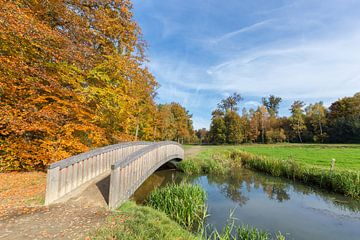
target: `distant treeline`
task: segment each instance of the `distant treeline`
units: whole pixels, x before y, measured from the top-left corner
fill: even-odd
[[[277,143],[281,142],[316,143],[360,143],[360,93],[355,94],[353,97],[345,97],[331,104],[329,108],[325,107],[322,102],[315,103],[305,106],[304,102],[300,101],[294,101],[290,108],[291,116],[287,117],[278,117],[278,111],[282,98],[271,95],[267,98],[262,98],[262,105],[255,109],[248,111],[244,108],[241,115],[238,112],[238,106],[242,98],[237,92],[218,103],[218,108],[213,111],[210,130],[200,129],[196,131],[196,135],[202,143],[220,144],[259,143]]]
[[[0,171],[45,169],[47,164],[96,147],[132,140],[172,140],[189,141],[193,136],[191,117],[183,107],[176,103],[156,105],[154,100],[158,84],[151,73],[144,66],[147,60],[144,54],[146,46],[142,38],[141,30],[133,19],[131,0],[80,1],[76,0],[37,1],[15,0],[1,2],[0,17]]]

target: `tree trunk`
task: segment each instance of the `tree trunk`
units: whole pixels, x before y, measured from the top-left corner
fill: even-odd
[[[262,113],[261,124],[261,132],[262,144],[264,144],[264,122],[263,115]]]
[[[302,141],[301,134],[299,128],[300,130],[300,120],[298,120],[298,129],[297,130],[300,143],[302,143]]]
[[[319,125],[321,137],[323,134],[322,127],[321,120],[319,117]]]

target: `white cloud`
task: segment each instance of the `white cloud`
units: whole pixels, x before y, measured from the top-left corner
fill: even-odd
[[[321,100],[329,103],[341,97],[352,95],[360,90],[360,18],[358,11],[360,4],[359,0],[338,0],[320,1],[302,0],[280,1],[266,1],[261,4],[256,4],[256,0],[241,1],[235,0],[226,1],[226,4],[215,0],[199,0],[189,1],[173,0],[166,2],[151,0],[144,1],[136,0],[137,8],[143,8],[141,14],[148,15],[140,25],[145,27],[145,39],[150,41],[150,68],[162,86],[159,90],[159,100],[164,101],[175,101],[185,105],[194,115],[194,124],[197,128],[208,127],[211,111],[221,99],[236,91],[245,97],[245,106],[257,106],[258,102],[254,101],[270,94],[274,94],[284,99],[280,112],[286,114],[289,103],[295,99],[301,99],[308,103]],[[154,23],[146,20],[156,19]]]
[[[255,101],[247,101],[244,103],[244,107],[248,108],[248,109],[252,108],[255,109],[263,104],[259,103],[261,102]]]
[[[249,32],[257,30],[267,25],[273,21],[272,19],[266,19],[268,20],[261,21],[246,27],[240,29],[232,32],[227,33],[222,36],[212,40],[210,40],[211,45],[212,44],[218,44],[223,41],[226,40],[227,40],[235,36],[240,34]]]
[[[309,41],[305,44],[299,46],[297,41],[289,42],[287,46],[282,47],[276,45],[267,47],[260,50],[249,51],[244,55],[219,64],[210,68],[208,70],[217,82],[221,81],[221,85],[212,87],[224,90],[233,89],[254,96],[260,96],[272,93],[288,98],[300,98],[337,97],[347,95],[351,95],[360,90],[360,72],[359,68],[360,64],[360,55],[354,53],[360,52],[360,34],[355,33],[350,35],[344,36],[338,39],[328,40],[317,40]]]

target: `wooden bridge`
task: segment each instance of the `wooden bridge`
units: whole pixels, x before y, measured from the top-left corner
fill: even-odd
[[[108,201],[109,208],[113,209],[117,207],[131,196],[140,185],[154,172],[160,167],[168,162],[181,161],[184,157],[184,151],[178,143],[169,141],[155,143],[149,142],[130,142],[113,145],[97,149],[53,163],[48,167],[45,204],[47,205],[62,201],[82,187],[97,179],[107,177],[110,173],[110,183]]]

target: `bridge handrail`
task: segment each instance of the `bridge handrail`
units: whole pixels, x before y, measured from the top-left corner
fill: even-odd
[[[181,145],[176,142],[170,141],[166,141],[153,144],[149,146],[146,146],[131,153],[125,157],[114,162],[111,166],[109,198],[109,208],[114,209],[131,196],[147,177],[151,175],[153,172],[164,164],[171,160],[180,161],[184,158],[184,151]]]
[[[168,145],[176,145],[181,147],[181,144],[178,143],[174,141],[164,141],[160,142],[154,143],[135,152],[129,155],[123,159],[121,159],[112,164],[111,168],[112,170],[117,168],[126,166],[128,164],[134,159],[138,158],[155,149],[161,146]]]
[[[54,163],[49,166],[47,173],[45,204],[47,205],[54,202],[73,191],[75,191],[77,188],[90,182],[95,178],[111,170],[111,165],[120,159],[126,158],[129,155],[136,151],[153,144],[153,142],[125,142],[96,149]]]
[[[107,146],[94,149],[87,152],[76,155],[51,164],[51,165],[48,166],[48,169],[52,169],[58,167],[61,169],[65,168],[76,163],[83,161],[91,157],[93,157],[100,154],[115,150],[126,147],[140,145],[152,145],[157,143],[151,142],[140,141],[138,142],[125,142],[117,144]]]

